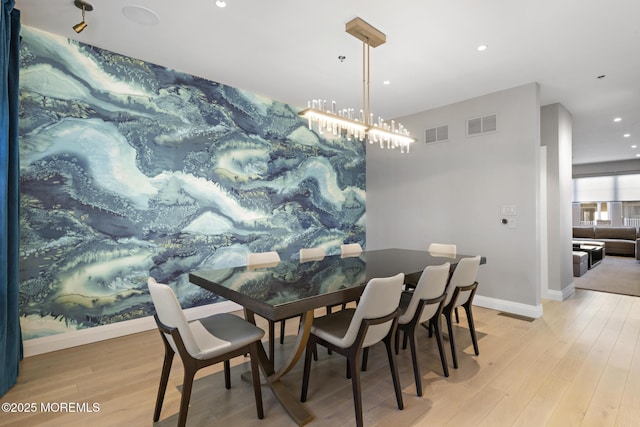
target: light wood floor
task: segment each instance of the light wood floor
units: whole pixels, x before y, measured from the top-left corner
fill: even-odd
[[[419,342],[425,390],[422,399],[416,396],[408,350],[401,352],[398,359],[405,407],[401,412],[397,409],[383,345],[371,350],[368,370],[362,376],[365,422],[367,426],[623,426],[636,426],[640,416],[640,298],[580,290],[564,302],[544,301],[544,317],[531,322],[502,315],[491,310],[474,307],[481,356],[473,356],[467,329],[461,326],[454,331],[459,348],[460,368],[443,378],[435,344],[423,331]],[[0,401],[14,403],[78,402],[99,404],[99,413],[4,413],[0,415],[0,426],[150,426],[164,349],[156,330],[112,340],[24,359],[18,384]],[[257,420],[250,385],[239,378],[240,373],[249,368],[247,359],[238,357],[232,370],[232,389],[225,390],[220,368],[203,370],[196,379],[187,425],[192,426],[288,426],[294,425],[264,385],[265,420]],[[350,381],[346,380],[344,359],[320,349],[320,360],[312,366],[308,405],[316,416],[310,426],[352,426],[354,419]],[[181,363],[176,357],[160,421],[156,426],[172,426],[176,424],[182,377]],[[284,380],[298,397],[301,384],[301,363]],[[298,322],[287,321],[288,337],[284,347],[277,345],[279,353],[291,345]]]

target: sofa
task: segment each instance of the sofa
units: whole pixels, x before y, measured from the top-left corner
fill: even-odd
[[[589,226],[573,226],[573,240],[580,241],[597,241],[605,243],[605,253],[612,255],[635,256],[636,260],[640,260],[640,230],[636,227]]]

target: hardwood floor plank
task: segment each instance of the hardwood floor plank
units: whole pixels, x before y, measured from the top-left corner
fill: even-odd
[[[419,332],[418,344],[424,391],[423,397],[416,396],[410,352],[402,349],[397,358],[405,409],[398,411],[383,345],[371,349],[368,371],[361,373],[365,426],[505,426],[532,427],[562,425],[634,426],[640,415],[640,298],[579,290],[566,301],[543,301],[544,316],[532,322],[501,315],[495,311],[474,307],[480,350],[480,356],[474,356],[464,314],[454,330],[460,363],[459,369],[452,369],[448,339],[444,341],[451,373],[449,379],[443,376],[435,339],[427,337],[427,330]],[[174,360],[160,421],[154,424],[152,418],[163,355],[162,343],[156,330],[29,358],[21,362],[21,374],[16,385],[0,401],[12,403],[85,402],[100,404],[100,412],[90,413],[41,412],[31,413],[2,413],[0,427],[34,427],[67,425],[97,427],[125,425],[167,427],[176,425],[182,385],[182,365],[178,359]],[[248,358],[239,357],[232,360],[232,388],[225,390],[221,365],[205,368],[196,375],[187,424],[191,427],[212,425],[278,427],[295,426],[265,385],[263,389],[265,420],[257,420],[251,385],[240,379],[240,374],[248,369]],[[316,416],[309,426],[353,426],[354,414],[350,380],[345,379],[345,359],[320,348],[320,360],[312,365],[308,407]],[[293,342],[298,322],[288,321],[285,345],[276,344],[276,360],[282,360]],[[300,394],[302,363],[283,379],[283,383],[296,397]]]
[[[583,421],[596,389],[604,371],[605,367],[631,305],[631,301],[614,295],[611,305],[607,305],[604,310],[599,311],[588,329],[580,337],[585,339],[578,344],[580,358],[572,359],[574,366],[574,376],[572,383],[554,412],[548,424],[550,426],[573,426],[580,425]],[[613,305],[613,310],[608,309]]]

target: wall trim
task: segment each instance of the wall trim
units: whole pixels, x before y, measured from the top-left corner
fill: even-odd
[[[532,318],[540,318],[543,314],[543,308],[541,304],[535,306],[504,300],[477,295],[473,299],[473,305],[481,307],[509,313]]]
[[[23,342],[24,352],[24,357],[28,357],[64,349],[146,331],[156,328],[155,322],[152,316],[149,316],[141,318],[119,322],[112,324],[83,329],[67,333],[54,335],[27,340]],[[185,315],[189,321],[199,318],[220,313],[225,313],[239,310],[243,307],[231,301],[224,301],[218,303],[186,309],[184,311]]]
[[[565,300],[575,293],[575,285],[573,281],[568,286],[561,290],[560,291],[556,290],[547,289],[544,293],[543,298],[556,301],[560,301],[560,302]]]

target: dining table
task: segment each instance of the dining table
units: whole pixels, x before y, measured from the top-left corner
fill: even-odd
[[[320,260],[305,262],[297,260],[283,260],[277,263],[216,269],[200,269],[189,274],[190,282],[242,306],[246,320],[255,324],[255,314],[274,322],[300,315],[300,325],[294,346],[276,370],[275,361],[268,356],[263,346],[259,346],[259,365],[268,385],[284,409],[298,425],[305,425],[313,419],[313,415],[306,406],[287,390],[279,380],[293,368],[302,356],[309,338],[315,310],[358,300],[370,278],[387,277],[400,273],[416,277],[429,265],[439,265],[449,261],[452,271],[460,260],[473,255],[452,255],[432,253],[423,250],[392,248],[366,251],[351,256],[329,255]],[[481,264],[486,263],[486,258],[482,257]]]

